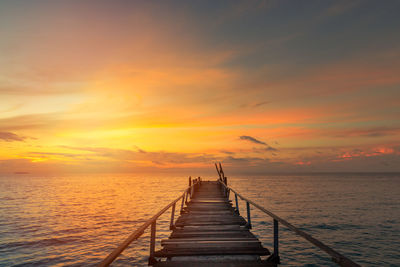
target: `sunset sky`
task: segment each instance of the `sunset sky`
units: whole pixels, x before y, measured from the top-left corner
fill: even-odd
[[[400,171],[400,1],[106,1],[4,1],[0,1],[0,173],[28,172],[35,173],[79,172],[138,172],[163,170],[212,169],[214,161],[221,161],[226,168],[240,172],[357,171]]]

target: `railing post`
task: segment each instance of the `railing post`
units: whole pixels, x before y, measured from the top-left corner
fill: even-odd
[[[276,257],[279,261],[279,222],[275,219],[273,220],[274,234],[274,252],[273,252],[275,259]]]
[[[215,165],[217,172],[219,176],[219,180],[221,180],[221,174],[219,169],[218,168],[217,163],[215,163]]]
[[[174,225],[174,221],[175,209],[176,203],[174,203],[172,207],[171,214],[170,229],[171,230],[172,230],[176,227]]]
[[[222,167],[221,162],[219,162],[219,167],[222,178],[224,177],[224,173]]]
[[[192,196],[192,189],[191,184],[192,186],[192,180],[190,175],[189,178],[189,191],[188,191],[190,195],[190,199]]]
[[[189,192],[190,188],[188,188],[186,192],[185,204],[186,202],[187,204],[188,200]]]
[[[252,227],[251,221],[250,210],[250,205],[248,201],[246,201],[247,213],[247,225],[246,225],[248,229],[251,229]]]
[[[155,248],[155,244],[156,226],[156,219],[151,225],[150,245],[150,253],[148,265],[154,265],[157,261],[154,256]]]
[[[235,192],[235,198],[236,206],[237,214],[240,215],[239,207],[237,194]]]
[[[180,213],[181,215],[183,212],[184,202],[185,200],[186,192],[185,192],[182,197],[182,199]]]
[[[280,264],[279,247],[279,222],[275,219],[273,219],[273,229],[274,239],[273,241],[274,249],[273,253],[268,259],[269,262],[272,262],[276,264]]]

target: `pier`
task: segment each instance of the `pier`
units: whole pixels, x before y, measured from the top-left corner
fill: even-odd
[[[147,221],[101,262],[99,266],[108,266],[128,247],[131,242],[139,238],[148,227],[150,227],[150,244],[148,265],[162,267],[178,266],[177,267],[189,266],[193,267],[236,266],[248,267],[253,266],[276,266],[280,263],[279,246],[279,225],[281,224],[331,256],[332,261],[341,266],[354,267],[359,265],[278,216],[243,196],[229,186],[221,164],[215,164],[219,179],[212,181],[203,181],[200,177],[193,180],[189,177],[189,186],[182,194]],[[251,206],[260,210],[273,219],[273,252],[263,246],[259,239],[251,231],[252,227],[251,220]],[[171,208],[170,228],[172,232],[168,239],[161,240],[161,249],[156,251],[156,225],[157,219]],[[245,201],[246,213],[243,218],[239,211],[239,200]],[[180,210],[180,215],[175,221],[177,206]]]

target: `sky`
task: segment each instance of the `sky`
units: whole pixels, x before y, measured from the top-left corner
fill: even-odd
[[[28,172],[32,173],[103,172],[214,171],[213,163],[219,161],[233,173],[300,172],[386,172],[400,171],[400,1],[95,1],[27,1],[1,0],[0,5],[0,173]]]

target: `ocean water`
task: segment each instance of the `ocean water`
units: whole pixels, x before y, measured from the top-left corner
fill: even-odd
[[[40,177],[28,175],[0,176],[0,266],[93,266],[105,257],[133,231],[164,206],[179,195],[187,185],[189,179],[180,175],[157,176],[145,175],[128,175],[101,175]],[[227,183],[244,195],[285,219],[363,266],[400,266],[400,174],[303,174],[301,175],[269,175],[253,177],[229,177]],[[280,253],[282,266],[336,266],[326,254],[282,226],[280,230]],[[146,266],[149,247],[149,233],[145,232],[142,238],[132,243],[115,262],[112,266]],[[251,212],[253,227],[252,231],[261,239],[265,246],[272,250],[272,218],[252,208]],[[157,221],[157,240],[169,237],[169,211]],[[240,201],[241,214],[245,215],[245,203]],[[217,177],[204,177],[203,179],[213,180]]]

